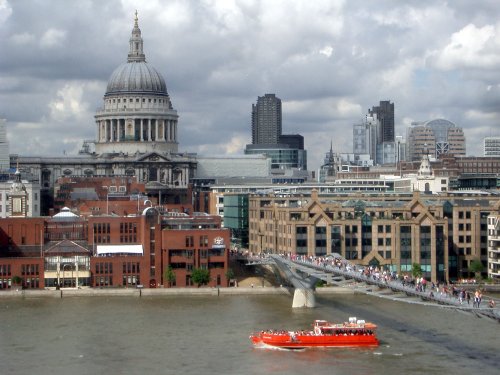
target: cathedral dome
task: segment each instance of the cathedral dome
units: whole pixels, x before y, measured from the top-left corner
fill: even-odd
[[[127,60],[127,62],[116,68],[109,79],[105,96],[116,94],[147,94],[168,95],[165,80],[159,72],[147,63],[143,49],[143,42],[141,32],[138,23],[137,13],[136,11],[134,26],[131,37],[129,41],[130,48]]]
[[[144,61],[129,61],[129,62],[122,64],[114,71],[109,79],[105,96],[114,94],[135,93],[149,93],[163,95],[168,95],[165,81],[161,74],[154,68]]]

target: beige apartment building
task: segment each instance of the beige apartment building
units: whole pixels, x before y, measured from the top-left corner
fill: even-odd
[[[425,275],[431,281],[451,281],[474,277],[469,268],[472,260],[481,260],[487,270],[487,216],[499,212],[500,200],[499,196],[461,193],[423,194],[419,192],[394,194],[338,194],[320,195],[314,189],[311,194],[291,195],[250,195],[249,200],[249,252],[289,253],[312,256],[326,256],[333,253],[338,253],[355,264],[377,266],[401,273],[410,272],[413,263],[419,263]]]

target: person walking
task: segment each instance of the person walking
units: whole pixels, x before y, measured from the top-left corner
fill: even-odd
[[[474,296],[474,300],[473,305],[474,307],[478,307],[479,309],[480,303],[480,294],[479,290],[476,290]]]

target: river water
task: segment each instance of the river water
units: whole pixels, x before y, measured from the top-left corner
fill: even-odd
[[[317,296],[318,307],[311,309],[292,309],[290,296],[216,296],[131,298],[127,297],[83,297],[56,299],[0,299],[0,374],[7,374],[289,374],[487,374],[500,374],[500,327],[498,323],[461,312],[384,300],[362,295],[333,295],[329,296]],[[382,345],[374,349],[318,349],[298,351],[271,350],[253,348],[248,338],[250,332],[265,329],[283,329],[292,330],[308,328],[314,319],[325,319],[336,322],[346,321],[350,315],[373,322],[380,326],[377,333]]]

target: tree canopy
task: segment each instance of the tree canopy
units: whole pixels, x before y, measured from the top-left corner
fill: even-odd
[[[470,264],[470,268],[471,272],[482,272],[484,268],[484,266],[480,260],[473,260]]]
[[[420,264],[416,263],[413,263],[412,266],[412,270],[411,268],[412,275],[414,278],[418,278],[422,276],[423,272],[421,267]]]
[[[171,266],[167,266],[169,267],[164,271],[164,278],[168,283],[170,287],[176,280],[176,276]]]
[[[207,269],[196,268],[192,270],[191,278],[193,282],[199,286],[208,284],[210,280],[210,273],[208,269]]]

